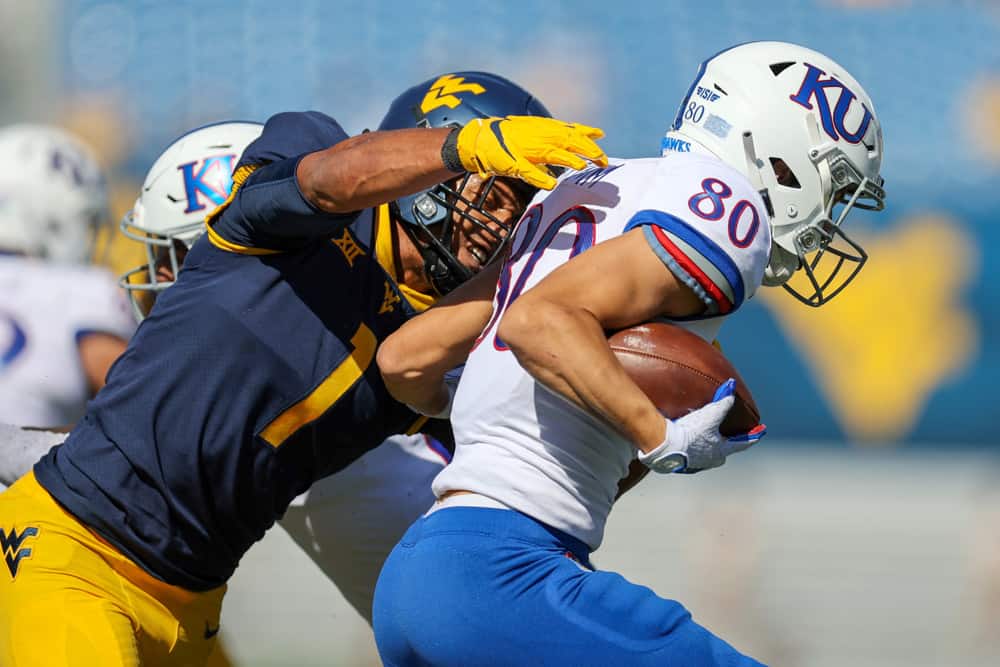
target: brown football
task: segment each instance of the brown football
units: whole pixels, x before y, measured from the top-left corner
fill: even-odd
[[[648,323],[622,330],[609,337],[610,346],[630,377],[668,418],[675,419],[710,402],[718,386],[730,378],[736,379],[736,401],[720,428],[722,435],[731,436],[748,432],[760,422],[760,415],[750,391],[734,367],[719,349],[688,330],[666,323]]]

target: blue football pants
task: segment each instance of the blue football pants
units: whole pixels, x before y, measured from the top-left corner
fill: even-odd
[[[416,521],[388,557],[375,590],[373,627],[380,656],[387,667],[487,667],[536,665],[569,666],[760,666],[759,662],[743,655],[694,621],[684,607],[614,573],[590,570],[587,548],[579,541],[513,510],[449,506]]]

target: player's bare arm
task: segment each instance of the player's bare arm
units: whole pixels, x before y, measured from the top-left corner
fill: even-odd
[[[93,332],[79,339],[78,347],[81,365],[89,387],[92,394],[98,391],[105,385],[107,373],[113,363],[125,350],[127,346],[127,341],[116,335],[100,332]]]
[[[539,382],[583,408],[599,415],[643,451],[652,451],[664,441],[664,419],[653,404],[627,375],[609,348],[605,332],[626,327],[661,316],[682,317],[700,313],[705,306],[690,289],[676,278],[653,252],[639,228],[597,245],[554,271],[513,303],[501,319],[498,332],[523,367]]]
[[[444,410],[450,397],[442,381],[446,373],[464,362],[476,340],[493,314],[493,295],[502,262],[496,262],[443,298],[432,308],[407,322],[381,345],[377,354],[377,362],[387,388],[399,400],[426,414],[437,414]]]
[[[465,171],[488,175],[517,177],[537,187],[551,190],[556,180],[544,165],[582,169],[588,160],[605,166],[608,158],[593,140],[603,136],[602,130],[548,118],[513,116],[505,118],[478,119],[461,128],[412,129],[366,133],[341,142],[327,149],[306,156],[299,163],[296,175],[303,195],[318,208],[331,213],[347,213],[383,203],[439,183]]]
[[[296,175],[303,193],[309,201],[322,210],[332,213],[347,213],[391,201],[416,189],[427,188],[456,175],[444,165],[441,154],[442,147],[451,130],[446,128],[371,132],[350,138],[324,150],[307,155],[299,163]]]

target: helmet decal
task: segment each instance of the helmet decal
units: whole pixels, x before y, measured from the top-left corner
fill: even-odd
[[[809,110],[813,109],[810,99],[815,98],[823,129],[835,141],[842,138],[853,144],[859,143],[866,133],[872,118],[872,112],[860,101],[864,113],[856,131],[852,133],[845,128],[845,118],[856,98],[855,94],[844,84],[832,76],[824,80],[820,78],[826,72],[808,63],[802,63],[808,68],[799,90],[796,94],[789,96],[791,100]],[[835,107],[831,113],[829,99],[825,90],[829,88],[840,88],[841,92]]]
[[[145,249],[146,261],[123,274],[118,282],[127,292],[136,319],[141,321],[158,293],[173,284],[159,268],[166,268],[175,277],[179,272],[183,254],[205,230],[205,214],[225,202],[233,186],[233,170],[240,156],[249,144],[260,136],[263,127],[261,123],[242,121],[224,121],[197,128],[175,139],[150,167],[135,205],[120,222],[119,227],[124,236],[142,244]]]
[[[187,205],[183,213],[189,213],[206,209],[208,205],[199,197],[199,193],[212,203],[213,207],[221,205],[226,199],[232,188],[232,174],[236,155],[231,153],[225,155],[209,156],[200,161],[189,162],[176,167],[182,172]]]
[[[435,80],[424,96],[420,106],[421,112],[425,114],[442,106],[446,106],[452,109],[456,108],[463,101],[455,94],[468,92],[476,96],[486,92],[486,88],[477,83],[466,83],[463,77],[450,74],[446,74]]]

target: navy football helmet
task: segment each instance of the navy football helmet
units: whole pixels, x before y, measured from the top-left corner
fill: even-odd
[[[495,179],[491,177],[473,202],[461,194],[471,175],[467,175],[397,200],[389,206],[393,215],[401,221],[423,255],[427,275],[435,290],[443,295],[471,277],[473,272],[460,262],[451,248],[457,221],[465,219],[498,241],[496,248],[482,264],[487,265],[499,255],[512,228],[502,223],[484,206]],[[503,77],[483,72],[468,71],[444,74],[411,87],[393,101],[377,130],[389,130],[420,127],[438,128],[462,126],[477,118],[514,115],[551,116],[542,103],[524,89]],[[526,204],[537,190],[516,179],[506,179]],[[501,235],[468,213],[472,209],[504,231]]]

